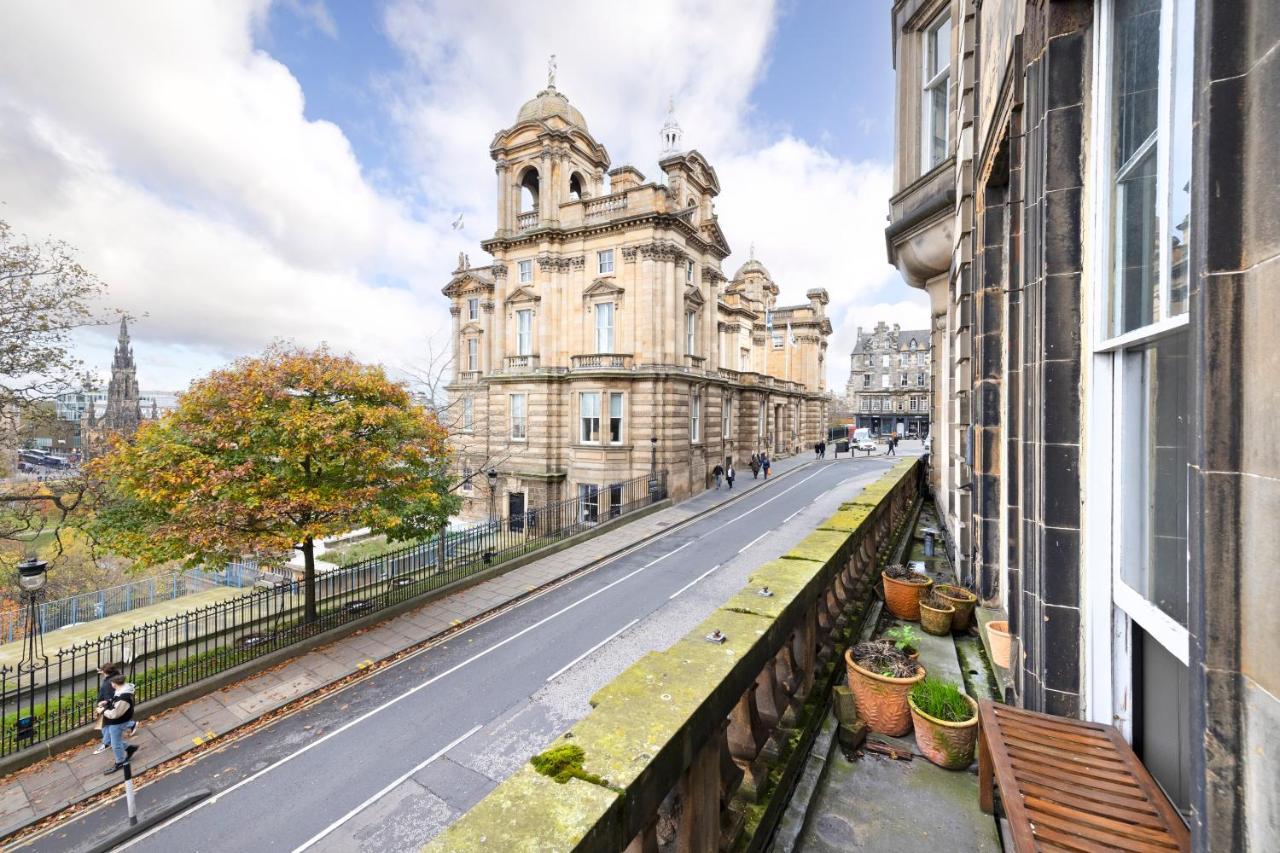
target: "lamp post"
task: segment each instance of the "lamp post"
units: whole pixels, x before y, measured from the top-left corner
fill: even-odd
[[[651,502],[656,502],[658,493],[658,484],[656,464],[656,457],[658,438],[654,436],[650,438],[651,448],[651,470],[648,484],[650,497]]]
[[[26,716],[22,716],[20,703],[16,737],[21,740],[35,737],[35,674],[41,663],[47,665],[47,659],[44,655],[38,607],[47,579],[47,563],[34,556],[28,556],[18,564],[19,584],[22,594],[26,615],[24,650],[18,668],[18,684],[22,685],[24,672],[26,676],[28,705]]]
[[[492,466],[487,473],[490,502],[489,520],[492,525],[496,517],[496,491],[499,473]]]

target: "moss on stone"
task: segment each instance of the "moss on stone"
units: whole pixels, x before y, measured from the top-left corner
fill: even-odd
[[[605,779],[584,770],[585,751],[577,744],[569,743],[562,743],[532,757],[530,762],[536,771],[551,778],[559,784],[564,784],[573,778],[615,790]]]

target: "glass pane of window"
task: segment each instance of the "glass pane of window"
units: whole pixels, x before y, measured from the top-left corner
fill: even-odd
[[[524,260],[519,262],[518,261],[519,283],[527,283],[532,281],[532,260]]]
[[[463,399],[463,429],[470,431],[473,427],[473,400],[469,397]]]
[[[467,347],[468,371],[474,371],[478,370],[478,341],[473,338],[467,340]]]
[[[1118,463],[1125,466],[1122,481],[1123,546],[1121,557],[1121,578],[1175,621],[1187,626],[1187,612],[1188,376],[1188,334],[1184,331],[1124,354],[1123,453]]]
[[[610,441],[614,443],[620,443],[622,439],[623,394],[615,392],[609,395],[609,423]]]
[[[511,426],[511,437],[518,439],[526,438],[526,394],[513,394],[510,398]]]
[[[1114,9],[1113,96],[1112,166],[1115,183],[1113,203],[1113,237],[1114,277],[1109,309],[1111,334],[1120,334],[1149,324],[1159,317],[1157,250],[1159,230],[1156,187],[1156,133],[1158,117],[1160,19],[1160,0],[1116,0]]]
[[[1173,98],[1170,134],[1169,215],[1168,273],[1170,284],[1169,315],[1178,315],[1188,312],[1189,248],[1192,228],[1190,202],[1193,74],[1194,54],[1194,9],[1190,0],[1182,0],[1175,11]]]
[[[948,105],[948,81],[945,79],[938,84],[930,88],[927,95],[928,102],[926,108],[929,112],[928,166],[932,167],[941,162],[947,155]]]
[[[598,251],[598,270],[601,275],[614,272],[614,254],[612,249],[607,250]]]
[[[598,353],[613,353],[613,313],[614,307],[613,303],[602,303],[597,305],[595,310],[596,328],[596,348]]]
[[[517,355],[531,355],[531,322],[532,310],[521,310],[516,312],[517,324]]]
[[[600,394],[597,392],[581,393],[580,396],[581,441],[586,442],[598,442],[600,438]]]
[[[949,14],[947,14],[936,28],[930,31],[928,41],[927,72],[929,77],[933,77],[940,70],[946,69],[949,64],[950,52],[950,33],[951,27]]]
[[[467,300],[468,314],[468,320],[474,320],[478,319],[478,304],[479,302],[478,298],[470,298]]]

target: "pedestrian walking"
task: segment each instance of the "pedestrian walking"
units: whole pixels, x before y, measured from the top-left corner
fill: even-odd
[[[713,470],[713,475],[715,483],[715,487],[718,491],[720,489],[721,481],[724,474],[724,467],[717,463]]]
[[[769,476],[771,467],[771,462],[766,452],[761,457],[761,465],[765,479],[767,480]]]
[[[103,663],[97,669],[97,674],[102,680],[97,687],[97,701],[93,707],[93,727],[102,732],[102,740],[92,752],[96,756],[107,751],[111,746],[101,710],[115,699],[115,686],[111,683],[111,679],[120,674],[120,663]],[[138,731],[138,720],[131,720],[124,731],[125,738],[131,738]]]
[[[819,451],[819,459],[825,459],[825,454],[827,447],[827,442],[824,440],[820,442]]]
[[[815,459],[821,458],[821,442],[817,442],[814,446],[815,455]]]
[[[896,447],[896,435],[890,434],[888,441],[888,448],[885,455],[896,455],[895,449]]]
[[[736,477],[736,471],[731,461],[726,470],[725,475],[729,490],[732,490],[735,477]]]
[[[760,471],[760,463],[759,456],[755,453],[753,453],[750,459],[749,466],[752,472],[753,480],[758,479],[758,475]]]
[[[113,753],[115,764],[104,771],[103,775],[110,775],[124,767],[138,749],[138,745],[130,745],[126,748],[124,742],[125,730],[133,720],[135,700],[135,687],[121,674],[115,674],[110,680],[113,690],[113,697],[101,706],[104,719],[104,728]]]

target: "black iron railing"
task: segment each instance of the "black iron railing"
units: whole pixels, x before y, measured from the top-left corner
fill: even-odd
[[[297,580],[262,586],[245,595],[102,636],[95,641],[64,647],[40,660],[32,671],[0,666],[0,755],[7,755],[93,722],[98,685],[97,666],[110,662],[122,663],[141,704],[246,662],[463,579],[493,565],[533,551],[659,501],[666,497],[666,471],[656,474],[581,492],[579,496],[441,536],[321,574],[316,580],[319,617],[310,623],[304,621],[304,590]]]

